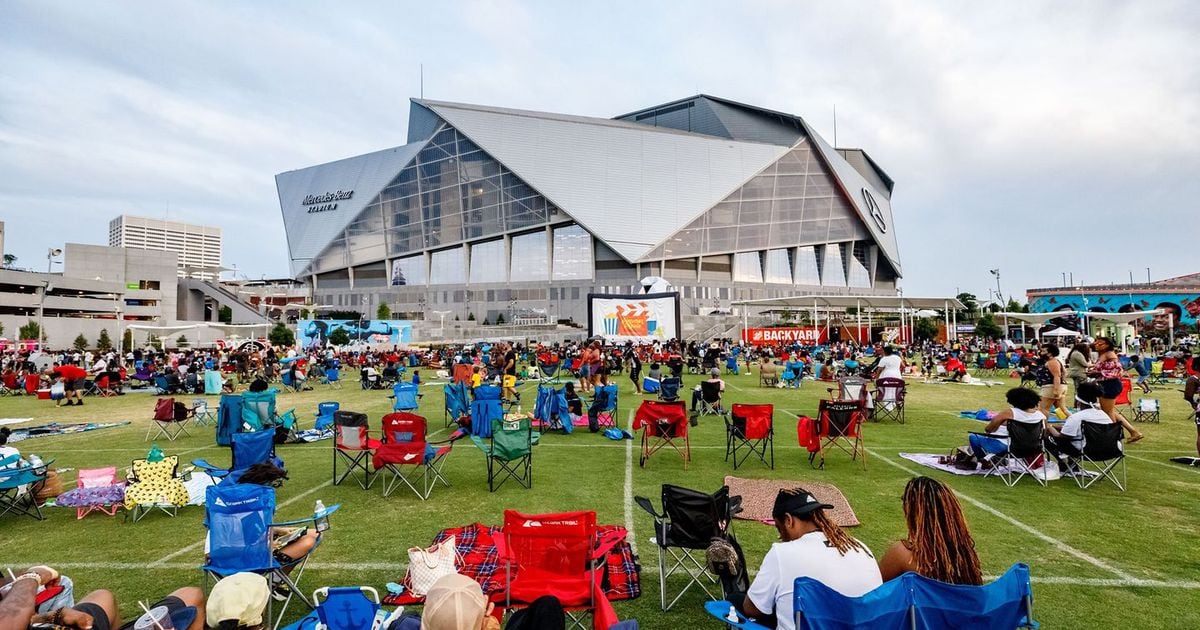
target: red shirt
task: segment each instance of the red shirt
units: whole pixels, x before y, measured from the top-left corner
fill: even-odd
[[[86,379],[88,375],[84,369],[74,365],[63,365],[54,370],[66,380],[73,380]]]

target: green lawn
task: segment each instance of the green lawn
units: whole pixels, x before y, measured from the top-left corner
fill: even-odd
[[[813,415],[826,385],[806,382],[801,390],[760,389],[754,376],[729,377],[728,402],[769,402],[776,405],[776,469],[750,464],[738,471],[741,476],[831,482],[843,491],[863,524],[852,531],[878,554],[904,533],[899,494],[910,475],[929,473],[959,491],[987,575],[997,575],[1014,562],[1028,562],[1035,580],[1035,615],[1049,628],[1117,627],[1164,628],[1200,627],[1200,534],[1195,526],[1200,497],[1200,470],[1168,463],[1169,456],[1194,454],[1195,430],[1176,385],[1161,386],[1155,394],[1163,403],[1162,424],[1142,427],[1148,438],[1128,449],[1129,492],[1102,484],[1084,492],[1067,479],[1043,488],[1028,480],[1009,490],[999,480],[953,476],[918,467],[896,455],[900,451],[945,452],[965,442],[965,433],[980,425],[957,417],[958,410],[1002,407],[1006,384],[992,387],[911,383],[906,424],[870,424],[865,431],[870,454],[867,471],[834,454],[823,471],[811,469],[795,440],[793,413]],[[529,491],[511,483],[489,495],[482,455],[468,442],[459,442],[445,467],[452,488],[439,487],[425,503],[405,491],[382,499],[379,484],[365,492],[352,483],[330,486],[331,442],[280,447],[292,478],[279,490],[280,519],[310,514],[315,499],[344,504],[303,580],[306,590],[325,585],[382,585],[402,578],[407,547],[427,544],[440,528],[474,522],[499,523],[505,507],[529,512],[595,509],[602,523],[624,524],[630,514],[643,569],[641,599],[617,604],[617,612],[650,628],[679,628],[702,623],[701,595],[689,594],[669,613],[660,612],[655,550],[649,543],[651,518],[630,503],[625,484],[632,460],[632,494],[657,498],[663,482],[713,491],[732,470],[723,458],[724,430],[719,418],[708,417],[692,433],[693,462],[688,471],[669,452],[656,455],[644,470],[637,467],[637,448],[587,433],[545,435],[535,452],[535,486]],[[174,519],[155,513],[136,524],[95,514],[77,522],[74,510],[49,508],[45,522],[7,516],[0,520],[0,564],[48,563],[73,576],[80,592],[105,587],[115,591],[125,617],[134,614],[137,599],[152,599],[176,587],[200,583],[202,508],[189,506]],[[35,423],[128,420],[131,426],[70,436],[35,439],[15,444],[24,453],[57,458],[57,467],[123,466],[148,451],[145,435],[153,405],[152,395],[131,394],[115,399],[88,399],[85,407],[54,409],[49,402],[20,397],[0,399],[0,417],[35,417]],[[280,394],[280,410],[295,407],[307,427],[320,400],[338,400],[344,409],[367,412],[374,427],[391,407],[383,392],[363,392],[351,380],[342,390]],[[228,462],[228,449],[215,447],[211,426],[173,443],[157,442],[169,454]],[[735,529],[753,568],[776,536],[773,527],[739,520]],[[435,427],[442,426],[441,386],[426,386],[422,409]],[[621,418],[626,424],[638,400],[627,378],[621,377]],[[525,384],[525,409],[532,408],[535,383]],[[75,474],[64,474],[69,487]]]

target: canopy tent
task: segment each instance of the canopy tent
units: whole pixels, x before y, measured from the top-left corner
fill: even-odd
[[[855,308],[858,328],[862,329],[862,314],[864,308],[868,309],[868,335],[872,324],[872,313],[876,311],[898,313],[900,317],[901,343],[910,343],[912,339],[904,339],[904,331],[910,329],[912,320],[921,310],[940,309],[944,315],[948,341],[957,339],[957,311],[966,307],[954,297],[932,298],[917,298],[900,295],[815,295],[809,294],[784,297],[733,301],[732,305],[797,311],[811,309],[814,325],[818,322],[818,311],[823,308],[827,313],[825,327],[829,326],[829,313],[836,311],[844,312],[850,308]],[[748,308],[743,308],[743,330],[748,329]]]
[[[1173,314],[1164,309],[1153,309],[1155,310],[1110,313],[1104,312],[1080,312],[1081,315],[1091,320],[1107,321],[1122,324],[1130,324],[1135,321],[1158,315],[1167,314],[1170,319],[1168,329],[1168,344],[1174,346],[1174,329],[1175,323]],[[1126,349],[1126,339],[1122,336],[1121,343],[1123,353]]]
[[[198,322],[189,324],[165,325],[130,324],[127,329],[145,331],[147,335],[156,334],[160,337],[160,345],[165,349],[162,339],[163,336],[169,336],[189,330],[210,328],[219,330],[226,334],[243,332],[252,333],[257,329],[265,331],[273,325],[269,323],[255,324],[228,324],[216,322]]]
[[[1060,327],[1057,327],[1042,334],[1042,336],[1051,337],[1079,337],[1083,335],[1080,332]]]
[[[248,324],[230,324],[214,322],[206,322],[205,327],[217,329],[225,333],[252,332],[256,329],[262,329],[267,330],[274,325],[270,323]]]

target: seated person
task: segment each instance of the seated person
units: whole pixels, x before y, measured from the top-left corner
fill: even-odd
[[[1077,389],[1075,403],[1079,410],[1069,416],[1060,429],[1048,424],[1045,440],[1046,449],[1055,457],[1063,474],[1071,477],[1079,472],[1076,460],[1080,457],[1085,443],[1082,424],[1086,422],[1109,424],[1114,421],[1099,406],[1099,399],[1102,393],[1098,384],[1084,381]],[[1118,421],[1131,436],[1126,441],[1130,443],[1136,442],[1142,437],[1123,417],[1118,415]]]
[[[399,379],[399,371],[394,363],[389,362],[382,372],[382,377],[385,382],[394,383]]]
[[[1006,394],[1006,400],[1011,407],[1000,412],[985,426],[985,431],[990,437],[973,433],[968,435],[971,450],[977,460],[986,466],[990,464],[994,455],[1007,452],[1008,446],[1006,422],[1010,420],[1032,424],[1037,423],[1047,424],[1046,416],[1039,410],[1040,398],[1038,391],[1017,387],[1009,390]]]
[[[380,376],[377,370],[373,366],[369,365],[361,369],[361,376],[363,380],[369,388],[376,388],[380,382]]]
[[[647,375],[650,379],[661,382],[662,379],[661,364],[657,362],[652,362],[649,371]]]
[[[574,383],[569,382],[564,385],[564,390],[569,412],[573,418],[583,416],[582,401],[575,389]]]
[[[813,578],[847,597],[860,597],[882,584],[879,566],[868,548],[862,543],[844,532],[825,512],[834,506],[821,503],[807,491],[796,488],[780,490],[775,500],[773,518],[782,542],[774,543],[766,555],[743,601],[731,602],[741,605],[745,616],[770,622],[769,616],[774,615],[776,627],[785,630],[795,630],[792,601],[792,589],[795,578],[805,576]]]
[[[975,543],[969,531],[960,506],[952,490],[941,482],[921,475],[907,482],[902,499],[902,505],[907,527],[907,538],[892,544],[880,561],[880,570],[884,581],[890,580],[910,571],[931,579],[958,585],[979,585],[983,583],[980,561],[975,550]]]
[[[720,378],[721,373],[719,368],[714,367],[710,371],[710,377],[706,382],[718,384],[719,391],[723,394],[725,390],[725,382]],[[691,407],[693,414],[698,413],[702,396],[702,389],[699,384],[694,388],[692,396]],[[718,409],[720,409],[720,403],[718,403]]]
[[[469,577],[457,573],[444,576],[435,581],[427,593],[421,617],[407,612],[389,626],[387,630],[500,630],[500,623],[492,614],[495,606],[485,597],[479,584]]]

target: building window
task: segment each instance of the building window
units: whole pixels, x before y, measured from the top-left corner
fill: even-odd
[[[424,256],[415,256],[394,260],[391,278],[391,286],[418,285],[424,285],[427,281],[427,276]]]
[[[450,249],[434,252],[431,257],[431,263],[430,284],[462,284],[466,282],[466,267],[464,257],[464,252],[462,246]]]
[[[593,273],[593,261],[591,236],[581,227],[576,224],[562,228],[558,228],[553,231],[553,280],[591,280]]]
[[[817,250],[815,246],[807,246],[798,248],[797,256],[795,284],[800,285],[818,286],[821,284],[820,271],[818,263]]]
[[[824,247],[824,261],[822,267],[822,285],[833,287],[847,287],[845,268],[840,246],[836,244],[829,244]]]
[[[849,267],[848,282],[849,286],[855,288],[869,288],[871,284],[868,256],[869,251],[867,243],[857,242],[847,246],[842,246],[846,249],[852,248],[853,255],[848,256]]]
[[[496,240],[477,244],[471,246],[470,283],[474,284],[487,283],[498,283],[506,281],[505,274],[506,270],[504,244],[503,240]]]
[[[741,252],[734,255],[734,262],[733,279],[737,282],[752,282],[763,283],[763,272],[761,258],[759,252]]]
[[[766,254],[765,273],[765,279],[766,283],[792,284],[792,269],[791,254],[790,250],[782,249],[769,250]]]
[[[511,238],[511,269],[510,278],[511,282],[536,281],[549,281],[549,255],[547,245],[547,233],[543,231],[521,235]]]

